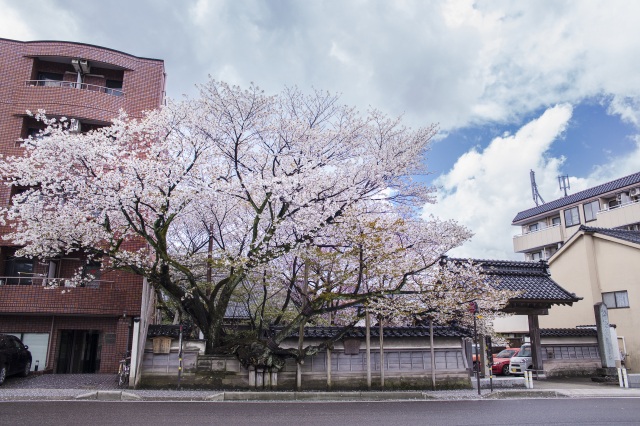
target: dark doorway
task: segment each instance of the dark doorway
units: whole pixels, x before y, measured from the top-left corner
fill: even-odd
[[[100,365],[100,355],[101,349],[100,332],[96,330],[61,330],[56,372],[59,374],[78,374],[95,373],[99,371]]]

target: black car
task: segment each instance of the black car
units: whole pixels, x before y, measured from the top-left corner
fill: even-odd
[[[0,385],[4,382],[7,376],[15,374],[19,374],[24,377],[28,375],[31,368],[32,356],[27,346],[25,346],[19,338],[11,335],[0,334]]]

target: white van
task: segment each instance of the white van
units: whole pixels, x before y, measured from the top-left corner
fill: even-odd
[[[509,370],[511,374],[516,375],[524,375],[524,372],[528,369],[533,369],[532,360],[531,345],[527,343],[522,345],[518,354],[510,359],[510,365]]]

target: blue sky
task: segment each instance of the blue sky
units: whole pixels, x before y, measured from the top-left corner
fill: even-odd
[[[401,115],[411,128],[439,123],[440,132],[425,160],[432,173],[427,179],[439,188],[437,204],[425,206],[424,214],[457,220],[475,232],[473,240],[451,254],[481,258],[522,258],[512,251],[512,236],[518,231],[509,224],[517,212],[533,206],[529,184],[529,169],[535,170],[540,191],[547,202],[561,196],[557,183],[558,174],[569,174],[572,193],[640,170],[640,25],[640,2],[629,0],[532,0],[528,1],[494,0],[331,0],[311,2],[296,0],[112,0],[107,3],[75,0],[0,0],[0,37],[22,40],[65,40],[100,45],[140,56],[165,59],[168,94],[172,98],[195,94],[195,84],[206,81],[207,76],[245,86],[253,81],[270,93],[295,85],[305,91],[315,88],[340,93],[344,102],[365,111],[370,105],[391,115]]]

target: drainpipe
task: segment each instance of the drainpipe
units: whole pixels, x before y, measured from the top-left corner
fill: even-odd
[[[134,317],[133,320],[133,338],[131,351],[130,370],[129,383],[129,387],[133,387],[135,385],[137,372],[138,362],[138,358],[140,335],[140,317]]]
[[[50,352],[52,348],[52,344],[54,329],[55,320],[55,316],[52,316],[51,327],[49,335],[48,343],[47,348],[47,352],[44,370],[45,370],[49,367],[53,368],[53,361],[55,357],[51,356]],[[51,364],[50,366],[50,362],[51,360]]]

